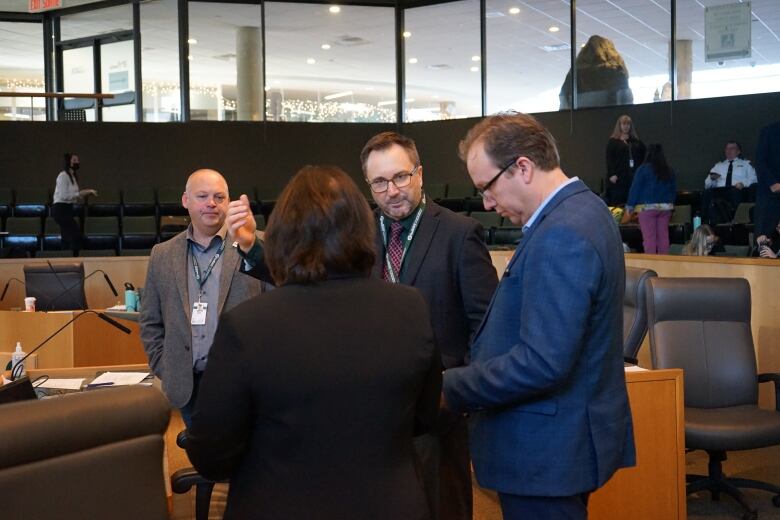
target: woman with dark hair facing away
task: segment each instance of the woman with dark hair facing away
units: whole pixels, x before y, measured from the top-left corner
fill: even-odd
[[[645,161],[637,171],[630,188],[624,216],[624,222],[630,220],[633,211],[637,211],[639,215],[639,222],[643,240],[644,252],[651,254],[669,254],[669,231],[668,227],[674,206],[676,195],[676,179],[673,171],[668,165],[661,144],[650,144]]]
[[[375,258],[375,221],[364,197],[349,176],[336,167],[307,166],[296,174],[280,195],[265,232],[266,261],[277,288],[222,314],[188,434],[187,452],[196,469],[207,478],[231,480],[225,518],[336,520],[351,518],[389,520],[431,518],[413,453],[412,434],[426,430],[437,418],[441,381],[440,357],[434,346],[427,307],[418,290],[369,277]]]
[[[64,170],[60,172],[56,180],[55,190],[53,196],[53,203],[51,211],[51,215],[60,227],[63,250],[71,250],[75,252],[81,249],[81,233],[79,225],[75,219],[74,204],[80,202],[90,195],[97,196],[97,191],[93,189],[79,189],[77,173],[80,167],[80,159],[76,153],[64,153]]]
[[[621,115],[618,119],[606,147],[606,163],[607,169],[606,184],[606,201],[609,206],[625,205],[634,174],[645,158],[646,150],[644,143],[639,139],[631,118],[627,115]]]

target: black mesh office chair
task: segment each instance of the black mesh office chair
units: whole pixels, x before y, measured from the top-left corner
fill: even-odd
[[[747,502],[739,487],[765,490],[775,494],[773,504],[780,508],[780,486],[748,479],[726,477],[721,467],[728,451],[756,449],[780,444],[780,374],[758,374],[751,330],[751,300],[749,282],[740,278],[650,278],[647,283],[647,299],[652,363],[654,368],[680,368],[684,369],[685,426],[686,448],[690,450],[705,450],[709,456],[708,476],[688,475],[687,493],[709,490],[713,500],[718,500],[721,492],[731,495],[744,509],[743,519],[756,519],[758,514]],[[775,382],[775,411],[758,408],[758,385],[762,382]]]
[[[637,356],[647,332],[646,282],[651,277],[657,277],[657,273],[649,269],[630,267],[626,266],[626,271],[623,313],[624,360],[629,363],[638,364]]]

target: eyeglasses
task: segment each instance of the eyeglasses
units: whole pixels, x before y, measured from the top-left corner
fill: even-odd
[[[379,178],[373,181],[367,181],[372,192],[377,193],[382,193],[387,191],[391,181],[396,188],[402,188],[408,186],[411,182],[412,177],[419,169],[420,165],[418,163],[411,171],[398,173],[396,174],[390,179]]]
[[[485,193],[497,180],[500,176],[512,166],[513,166],[520,157],[516,157],[502,168],[500,170],[491,180],[480,189],[476,190],[480,196],[480,197],[485,198]]]

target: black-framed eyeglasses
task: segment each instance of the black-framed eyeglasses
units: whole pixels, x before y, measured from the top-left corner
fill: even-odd
[[[409,185],[413,176],[419,169],[420,165],[418,163],[411,171],[398,173],[394,175],[391,179],[378,178],[373,181],[367,181],[372,192],[377,193],[382,193],[388,190],[389,184],[391,181],[396,188],[402,188]]]
[[[483,198],[485,197],[485,193],[497,180],[500,176],[512,166],[514,165],[519,158],[518,156],[508,163],[487,183],[480,189],[477,190],[478,194]]]

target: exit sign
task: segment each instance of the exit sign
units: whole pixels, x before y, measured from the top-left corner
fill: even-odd
[[[62,6],[62,0],[29,0],[28,8],[29,12],[37,12],[54,9],[61,8]]]

